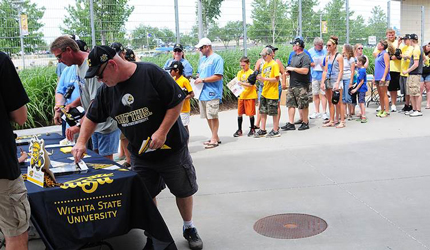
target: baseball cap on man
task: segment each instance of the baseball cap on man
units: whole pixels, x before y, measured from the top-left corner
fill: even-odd
[[[126,49],[125,59],[128,61],[136,61],[136,57],[134,51],[131,49]]]
[[[88,47],[85,41],[81,40],[75,40],[75,41],[78,45],[79,49],[82,51],[87,52],[88,48]]]
[[[305,47],[305,44],[302,37],[301,36],[297,36],[292,42],[289,43],[293,45],[298,45],[303,48]]]
[[[404,34],[406,35],[402,38],[405,39],[403,40],[410,39],[410,34]]]
[[[173,48],[173,51],[178,50],[184,51],[183,50],[183,46],[180,44],[175,44]]]
[[[85,78],[93,78],[97,73],[101,65],[105,63],[111,59],[113,59],[116,54],[116,51],[112,48],[108,46],[95,46],[91,51],[89,54],[88,59],[88,64],[89,68],[86,73]]]
[[[175,69],[173,70],[182,69],[183,71],[184,66],[183,68],[183,64],[179,61],[173,61],[170,65],[170,66],[165,69],[170,70]]]
[[[115,42],[111,44],[110,47],[114,49],[116,53],[120,53],[121,52],[126,53],[126,50],[121,43],[117,42]]]
[[[419,39],[418,40],[418,35],[416,34],[411,34],[410,37],[410,39],[418,41]]]
[[[207,38],[202,38],[197,45],[194,46],[197,48],[199,48],[206,45],[212,45],[210,40]]]
[[[278,50],[278,48],[271,45],[267,45],[264,47],[272,49],[272,51],[274,51]]]

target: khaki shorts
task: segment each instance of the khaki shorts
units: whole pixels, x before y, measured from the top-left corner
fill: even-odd
[[[200,116],[201,118],[212,119],[216,119],[218,118],[219,106],[220,100],[218,99],[213,99],[215,100],[205,101],[199,101]]]
[[[421,75],[409,75],[407,79],[407,83],[408,93],[410,96],[415,96],[413,97],[420,96],[420,85]]]
[[[28,230],[29,226],[29,222],[31,214],[30,207],[27,196],[27,192],[22,176],[20,176],[14,180],[0,179],[0,229],[5,236],[10,237],[18,236],[22,234]]]
[[[323,80],[312,80],[311,90],[313,95],[317,95],[322,94],[320,95],[325,95],[325,91],[321,89],[321,81]]]
[[[308,88],[306,87],[290,87],[288,90],[286,103],[288,108],[295,107],[293,108],[304,109],[309,107]]]
[[[390,82],[391,81],[385,81],[381,83],[381,81],[376,81],[375,79],[375,85],[377,85],[381,87],[388,87]]]

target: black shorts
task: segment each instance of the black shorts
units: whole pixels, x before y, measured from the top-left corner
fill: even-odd
[[[149,161],[143,160],[131,154],[131,160],[132,170],[139,174],[144,182],[152,198],[156,197],[165,187],[166,184],[173,195],[178,198],[185,198],[190,196],[197,192],[198,188],[196,180],[196,174],[187,145],[184,148],[165,158],[157,161]]]
[[[400,77],[400,72],[390,72],[390,75],[391,79],[388,87],[388,91],[396,91],[400,90],[400,85],[399,81]]]

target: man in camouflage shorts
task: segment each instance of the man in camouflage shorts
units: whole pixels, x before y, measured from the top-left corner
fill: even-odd
[[[309,103],[309,96],[308,98],[311,61],[310,57],[304,52],[305,45],[303,39],[297,38],[290,44],[293,44],[293,49],[295,53],[292,58],[291,62],[286,69],[288,74],[290,74],[290,84],[287,95],[287,103],[289,117],[289,121],[286,126],[284,130],[295,130],[294,119],[295,113],[295,109],[297,108],[302,111],[302,115],[303,119],[302,123],[298,130],[304,130],[309,129],[308,111]]]

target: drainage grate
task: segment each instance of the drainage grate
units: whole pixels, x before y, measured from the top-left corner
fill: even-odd
[[[266,217],[259,220],[254,224],[254,230],[261,235],[273,238],[282,239],[296,239],[310,237],[319,234],[324,231],[325,231],[328,225],[324,220],[318,217],[310,215],[302,214],[280,214]]]

